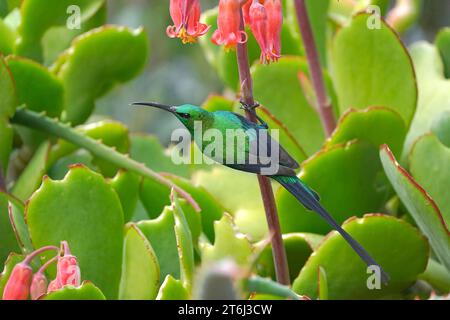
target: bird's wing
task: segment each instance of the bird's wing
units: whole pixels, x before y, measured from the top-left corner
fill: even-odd
[[[254,135],[250,139],[250,146],[247,152],[251,155],[259,158],[264,157],[269,157],[273,158],[271,155],[273,150],[278,150],[278,161],[279,165],[288,168],[292,169],[296,169],[300,167],[297,161],[276,141],[270,136],[269,131],[265,128],[248,120],[244,117],[238,114],[234,113],[233,114],[236,120],[240,122],[240,126],[251,135]],[[266,150],[258,152],[259,148],[258,143],[259,144],[262,138],[266,141]]]

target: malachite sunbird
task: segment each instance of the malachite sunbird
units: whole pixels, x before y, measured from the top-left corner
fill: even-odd
[[[159,108],[171,113],[185,126],[192,136],[196,134],[195,130],[200,124],[202,132],[213,129],[224,137],[232,130],[242,132],[246,140],[240,145],[233,139],[232,151],[234,156],[227,158],[227,142],[223,139],[223,150],[216,150],[207,156],[224,165],[234,169],[252,173],[265,175],[275,180],[285,188],[306,208],[317,213],[333,228],[338,231],[353,249],[368,266],[378,266],[381,274],[381,280],[386,284],[389,280],[389,276],[358,242],[343,229],[333,218],[320,203],[319,195],[305,184],[296,174],[294,170],[299,168],[299,164],[270,136],[267,125],[256,114],[254,107],[247,106],[241,102],[243,108],[253,113],[261,123],[257,124],[236,113],[228,111],[222,111],[210,112],[200,107],[188,104],[177,106],[170,106],[157,103],[138,102],[131,104]],[[211,142],[205,142],[201,139],[193,139],[203,153]],[[269,159],[276,161],[275,171],[267,169],[274,164],[268,164]],[[238,157],[243,155],[244,161]]]

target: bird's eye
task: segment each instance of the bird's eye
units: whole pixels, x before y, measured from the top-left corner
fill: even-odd
[[[179,113],[180,116],[185,119],[189,119],[190,118],[190,114],[184,113]]]

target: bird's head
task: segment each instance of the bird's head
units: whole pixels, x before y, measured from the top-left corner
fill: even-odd
[[[175,115],[183,124],[190,131],[194,130],[194,125],[196,121],[201,122],[203,127],[207,126],[208,124],[212,123],[213,119],[213,115],[209,112],[201,107],[188,104],[183,105],[179,106],[173,106],[165,105],[157,103],[149,102],[139,102],[131,104],[137,106],[147,106],[156,108],[164,110],[169,112]]]

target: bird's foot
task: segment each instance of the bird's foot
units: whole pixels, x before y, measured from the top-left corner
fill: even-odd
[[[260,106],[260,105],[258,102],[254,102],[252,105],[248,104],[242,99],[240,100],[241,108],[241,109],[254,113],[256,108]]]
[[[249,112],[255,116],[261,124],[264,129],[268,129],[268,124],[257,115],[256,110],[260,105],[258,102],[256,102],[252,105],[247,104],[246,102],[241,99],[240,101],[241,105],[241,109],[242,109]]]

